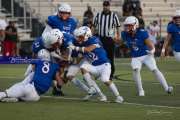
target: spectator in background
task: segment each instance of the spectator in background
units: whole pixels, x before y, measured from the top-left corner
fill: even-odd
[[[142,9],[140,5],[140,0],[131,0],[132,11],[132,15],[138,17],[138,16],[142,16]]]
[[[123,16],[135,16],[139,18],[139,16],[142,16],[142,9],[140,4],[140,0],[125,0],[123,6]]]
[[[7,25],[7,24],[3,17],[1,15],[0,18],[0,56],[2,56],[3,50],[2,52],[3,48],[3,42],[5,38],[5,29]]]
[[[83,19],[83,26],[88,26],[90,29],[92,27],[93,19],[94,15],[92,11],[92,7],[88,4],[87,6],[87,10],[84,12]]]
[[[159,35],[160,28],[157,21],[153,21],[152,24],[151,22],[147,29],[148,30],[149,38],[154,44],[155,46],[157,43],[157,38]]]
[[[0,56],[2,56],[3,52],[3,43],[5,36],[5,31],[7,24],[3,16],[0,16]]]
[[[132,8],[130,2],[130,0],[125,0],[122,8],[123,8],[123,16],[129,16],[133,14],[131,12],[133,11],[131,10]]]
[[[115,47],[115,43],[118,43],[120,40],[120,24],[119,19],[116,13],[112,12],[110,9],[110,2],[106,0],[103,3],[103,10],[102,12],[98,12],[94,19],[93,26],[94,24],[94,28],[97,32],[96,34],[99,36],[105,50],[106,50],[108,58],[110,59],[111,67],[111,74],[110,79],[112,80],[115,70],[114,61]]]
[[[17,48],[16,45],[18,41],[17,27],[16,29],[15,25],[15,21],[11,20],[10,22],[9,20],[9,25],[6,27],[5,32],[4,48],[4,56],[16,56],[16,52]]]

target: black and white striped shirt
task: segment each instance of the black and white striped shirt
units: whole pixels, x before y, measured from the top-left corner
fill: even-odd
[[[110,35],[109,31],[115,28],[120,27],[120,24],[117,14],[113,12],[111,12],[108,14],[102,13],[104,12],[99,12],[95,17],[93,22],[94,26],[97,30],[97,34],[102,37],[110,37]]]

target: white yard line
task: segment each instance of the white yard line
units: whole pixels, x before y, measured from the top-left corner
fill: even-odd
[[[0,79],[23,79],[23,77],[21,76],[0,76]]]
[[[173,109],[177,109],[180,110],[180,107],[167,106],[159,105],[155,105],[151,104],[153,105],[144,104],[136,103],[125,102],[122,104],[132,105],[139,106],[150,107],[163,108]],[[75,100],[84,101],[80,98],[68,97],[62,97],[48,96],[41,96],[44,98],[50,98],[57,99],[70,100]],[[98,102],[97,100],[96,100],[91,100],[89,101]],[[108,102],[110,102],[109,100]]]
[[[18,77],[14,76],[0,76],[0,79],[18,79],[22,80],[25,78],[22,76],[16,76]],[[129,81],[131,80],[124,81],[126,80],[114,80],[115,83],[122,83],[135,84],[133,80]],[[147,82],[150,84],[161,84],[158,82]],[[170,85],[177,86],[175,85],[180,85],[180,83],[174,83]],[[96,82],[101,82],[98,80],[96,80]],[[145,80],[145,82],[146,82],[146,81]]]

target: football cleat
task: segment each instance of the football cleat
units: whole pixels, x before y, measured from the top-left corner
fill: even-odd
[[[171,86],[169,86],[167,92],[169,94],[171,94],[173,91],[173,87]]]
[[[139,96],[142,96],[140,97],[145,96],[145,94],[144,90],[140,90],[142,91],[139,91]]]
[[[19,101],[18,98],[4,98],[0,100],[2,101],[0,102],[13,102],[11,103],[15,102],[18,102]]]
[[[53,87],[52,94],[52,95],[57,96],[65,96],[65,95],[62,90],[58,89],[55,87]]]
[[[94,87],[90,87],[88,91],[88,94],[92,94],[95,95],[97,93],[95,88]]]
[[[92,96],[95,96],[93,94],[90,94],[86,95],[83,99],[84,101],[88,101],[91,97],[92,99]]]
[[[103,102],[107,102],[107,98],[104,94],[104,96],[101,96],[99,99],[99,101]]]
[[[116,100],[114,101],[117,103],[123,103],[124,100],[122,96],[117,96]]]

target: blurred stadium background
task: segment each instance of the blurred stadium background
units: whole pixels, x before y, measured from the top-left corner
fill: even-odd
[[[84,11],[87,9],[87,5],[91,5],[94,15],[99,11],[102,10],[102,4],[103,0],[0,0],[0,16],[7,21],[11,20],[12,19],[17,21],[18,33],[19,33],[20,41],[20,48],[22,53],[22,50],[24,54],[30,54],[31,48],[31,43],[36,37],[40,36],[45,26],[47,17],[55,13],[60,3],[65,2],[70,4],[72,8],[72,15],[76,17],[79,21],[80,24],[82,24]],[[158,39],[162,39],[166,34],[166,27],[168,23],[171,19],[171,17],[176,9],[180,7],[180,1],[178,0],[140,0],[140,4],[142,11],[142,16],[145,22],[146,27],[151,22],[155,20],[157,20],[160,26],[160,38]],[[111,10],[117,12],[119,16],[121,22],[123,21],[125,16],[123,16],[123,4],[129,0],[111,0]],[[139,0],[135,0],[133,1],[137,1]]]

